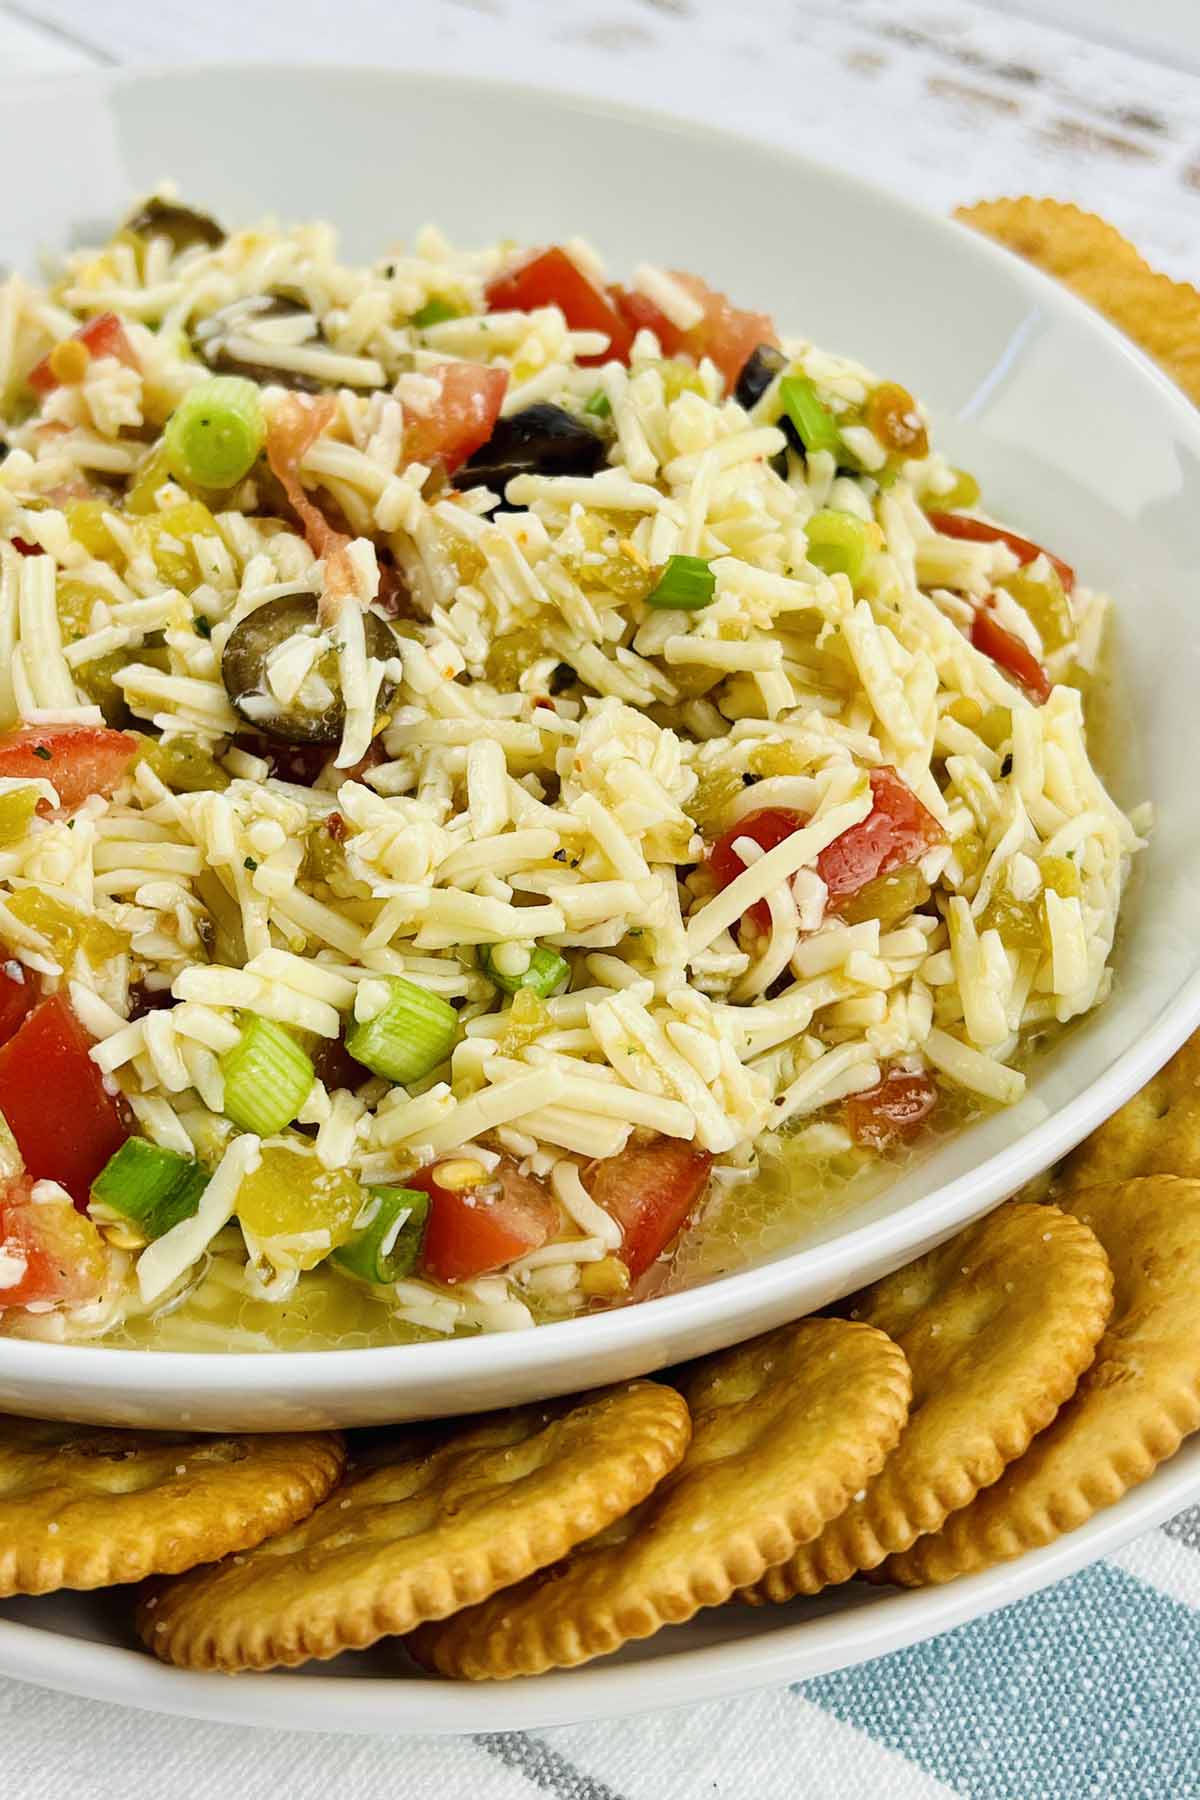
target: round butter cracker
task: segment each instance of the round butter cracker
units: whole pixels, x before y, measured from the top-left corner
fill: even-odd
[[[174,1573],[253,1546],[304,1518],[331,1491],[345,1463],[344,1445],[337,1433],[207,1436],[93,1428],[0,1416],[0,1595],[45,1593],[60,1588],[91,1588],[140,1580],[151,1573]]]
[[[230,1671],[293,1665],[359,1648],[472,1604],[561,1556],[640,1502],[683,1455],[691,1433],[686,1403],[672,1388],[649,1382],[636,1382],[572,1401],[503,1412],[438,1431],[402,1431],[379,1440],[351,1468],[346,1481],[305,1523],[251,1552],[161,1586],[144,1598],[137,1619],[142,1638],[162,1659],[189,1667]]]
[[[992,237],[1058,279],[1101,312],[1152,356],[1191,398],[1200,405],[1200,292],[1153,269],[1133,246],[1108,222],[1069,203],[1027,196],[986,201],[958,209],[955,217]]]
[[[894,1452],[866,1488],[821,1534],[767,1574],[745,1597],[754,1603],[785,1601],[798,1593],[812,1594],[877,1566],[891,1552],[905,1549],[997,1478],[1054,1416],[1091,1360],[1110,1310],[1113,1279],[1099,1241],[1085,1225],[1052,1207],[1016,1202],[1001,1207],[948,1241],[844,1303],[853,1315],[888,1333],[902,1348],[913,1372],[913,1398],[909,1418]]]
[[[1167,1176],[1148,1177],[1085,1189],[1070,1202],[1070,1212],[1097,1234],[1109,1257],[1116,1281],[1113,1311],[1092,1363],[1052,1423],[994,1485],[903,1554],[887,1559],[880,1576],[907,1586],[939,1583],[1016,1557],[1074,1529],[1150,1475],[1200,1423],[1200,1182]]]
[[[638,1511],[541,1574],[414,1636],[410,1646],[419,1661],[443,1674],[474,1679],[502,1679],[585,1662],[718,1604],[822,1529],[879,1467],[900,1432],[911,1386],[903,1354],[886,1336],[866,1325],[831,1319],[808,1319],[709,1359],[681,1376],[693,1420],[692,1446],[678,1468]]]

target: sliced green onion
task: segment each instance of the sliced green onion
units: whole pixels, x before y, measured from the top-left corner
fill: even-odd
[[[821,509],[810,518],[806,526],[809,562],[827,574],[844,573],[853,585],[861,576],[870,552],[870,545],[867,529],[862,520],[852,513],[830,509]]]
[[[133,1136],[112,1156],[91,1185],[92,1200],[135,1223],[148,1239],[158,1238],[182,1220],[195,1214],[209,1178],[207,1170],[198,1160]]]
[[[714,599],[716,579],[705,559],[684,555],[673,555],[668,559],[656,587],[646,597],[646,604],[661,609],[697,610],[709,604]]]
[[[418,329],[423,329],[461,316],[459,310],[445,298],[435,297],[426,302],[418,311],[411,316],[409,323]]]
[[[611,404],[603,389],[597,389],[588,400],[583,409],[586,414],[600,418],[608,418],[611,414]]]
[[[779,391],[781,403],[807,452],[828,451],[836,454],[841,447],[841,435],[835,418],[820,398],[813,382],[807,377],[791,375],[783,378]]]
[[[516,975],[502,973],[496,968],[493,946],[479,946],[477,958],[480,968],[497,987],[512,995],[521,989],[530,989],[542,998],[548,998],[569,974],[569,965],[556,951],[540,946],[534,947],[525,971]]]
[[[258,386],[253,381],[237,376],[216,376],[190,387],[166,425],[163,439],[168,465],[177,479],[206,488],[227,488],[241,480],[254,464],[265,442],[266,426]]]
[[[278,1132],[294,1119],[313,1085],[314,1067],[308,1055],[290,1034],[275,1023],[253,1013],[245,1013],[241,1039],[220,1059],[225,1091],[224,1114],[242,1129],[264,1136]]]
[[[402,1085],[424,1076],[447,1058],[458,1036],[458,1016],[446,1000],[400,977],[385,977],[390,996],[381,1010],[368,1020],[356,1021],[345,1034],[345,1046],[350,1055],[376,1074]]]
[[[366,1190],[378,1207],[369,1223],[346,1243],[333,1251],[330,1260],[346,1272],[372,1284],[386,1285],[405,1278],[414,1270],[420,1253],[430,1204],[430,1197],[422,1191],[400,1187],[372,1186]]]

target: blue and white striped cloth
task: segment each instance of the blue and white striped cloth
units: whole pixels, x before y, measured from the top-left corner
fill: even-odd
[[[1200,1795],[1200,1508],[1195,1506],[1106,1560],[979,1622],[867,1665],[780,1690],[670,1713],[535,1733],[491,1733],[461,1740],[372,1738],[266,1732],[154,1717],[0,1680],[0,1765],[4,1800],[314,1800],[690,1800],[1192,1800]]]

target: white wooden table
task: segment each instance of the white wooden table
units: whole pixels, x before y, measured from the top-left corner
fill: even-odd
[[[1106,214],[1169,273],[1200,282],[1200,0],[905,0],[391,0],[50,0],[0,0],[0,82],[79,68],[220,60],[337,61],[487,73],[604,94],[717,121],[842,163],[939,207],[995,194],[1049,193]],[[435,1746],[289,1736],[146,1718],[0,1681],[0,1800],[157,1800],[158,1796],[371,1800],[441,1792],[449,1800],[469,1800],[465,1789],[446,1781],[446,1754]],[[516,1749],[510,1775],[513,1800],[550,1788],[549,1761],[525,1768]],[[608,1784],[581,1778],[554,1791],[585,1796],[611,1795]],[[862,1782],[885,1794],[878,1770],[859,1770]]]
[[[1172,274],[1200,278],[1200,0],[852,0],[390,0],[83,0],[11,0],[0,4],[0,69],[4,72],[221,59],[394,63],[414,68],[474,70],[613,95],[711,119],[808,150],[914,193],[936,207],[996,193],[1050,192],[1107,214]],[[1066,29],[1033,22],[1056,17]]]

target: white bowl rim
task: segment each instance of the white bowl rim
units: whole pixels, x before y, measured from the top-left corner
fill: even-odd
[[[903,1261],[913,1239],[933,1243],[1008,1195],[1063,1156],[1147,1082],[1200,1024],[1200,974],[1198,969],[1159,1014],[1083,1093],[1010,1146],[894,1213],[818,1244],[684,1290],[611,1311],[542,1325],[531,1330],[412,1344],[312,1351],[165,1351],[92,1343],[59,1344],[0,1336],[0,1380],[18,1388],[92,1386],[135,1393],[140,1402],[177,1401],[192,1380],[233,1400],[250,1391],[260,1401],[285,1400],[294,1386],[314,1405],[402,1378],[404,1390],[502,1371],[514,1379],[568,1355],[573,1363],[612,1352],[631,1352],[694,1326],[733,1326],[742,1313],[782,1306],[802,1278],[839,1278],[871,1260]],[[1134,365],[1175,418],[1176,430],[1200,459],[1200,411],[1139,347],[1061,283],[950,217],[855,174],[741,131],[715,126],[663,109],[515,80],[419,69],[212,59],[203,62],[40,73],[20,86],[102,92],[165,80],[185,82],[253,74],[283,80],[436,86],[451,96],[473,91],[619,119],[750,152],[888,206],[954,241],[959,254],[990,264],[1006,281],[1024,284],[1040,304]]]

